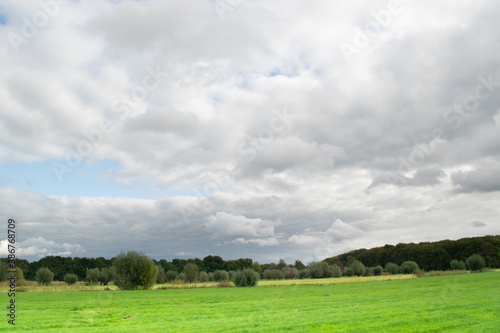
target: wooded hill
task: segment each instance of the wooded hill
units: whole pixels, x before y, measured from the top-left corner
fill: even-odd
[[[389,245],[368,249],[360,249],[322,260],[330,264],[336,263],[340,268],[345,266],[356,260],[360,260],[366,267],[373,267],[379,265],[384,267],[389,261],[400,265],[405,261],[411,260],[416,262],[420,268],[426,271],[435,270],[445,270],[450,269],[450,261],[454,259],[464,261],[473,254],[479,254],[484,257],[485,261],[487,267],[500,267],[500,235],[495,236],[488,236],[468,238],[464,238],[457,240],[443,240],[435,242],[407,243],[400,243],[396,245]]]

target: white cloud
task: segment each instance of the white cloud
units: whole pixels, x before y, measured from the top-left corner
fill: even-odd
[[[206,226],[208,232],[215,238],[245,238],[266,237],[274,235],[274,222],[263,220],[259,218],[253,219],[240,215],[234,215],[223,212],[217,212],[216,214],[209,217]]]
[[[30,238],[15,244],[16,248],[16,255],[21,258],[28,257],[36,257],[40,258],[46,256],[82,256],[86,251],[81,245],[77,244],[64,243],[60,244],[42,237],[36,237],[34,238]],[[7,245],[9,244],[7,240],[2,240],[0,243],[0,255],[8,255]]]

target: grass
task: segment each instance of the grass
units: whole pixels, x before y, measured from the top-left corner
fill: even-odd
[[[306,285],[285,285],[273,288],[209,288],[131,291],[44,292],[20,293],[16,295],[17,315],[15,331],[46,332],[257,332],[281,332],[286,331],[309,332],[358,332],[362,331],[401,332],[500,332],[500,272],[427,277],[387,281],[367,280],[362,283],[341,283]],[[10,330],[5,317],[0,324],[0,331]],[[9,300],[4,296],[5,307]]]

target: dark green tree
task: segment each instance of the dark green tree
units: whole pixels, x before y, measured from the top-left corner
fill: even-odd
[[[158,272],[158,268],[151,259],[144,254],[134,251],[129,251],[126,253],[121,253],[115,258],[113,263],[114,269],[113,275],[115,283],[120,289],[128,290],[137,289],[151,289],[156,280]]]
[[[39,268],[36,273],[36,280],[38,284],[43,286],[44,285],[46,286],[51,284],[53,280],[54,276],[54,272],[53,274],[48,268],[44,267],[40,268]]]
[[[466,259],[466,264],[469,270],[472,271],[481,271],[485,266],[485,261],[483,257],[481,255],[477,254],[474,254],[472,255]]]

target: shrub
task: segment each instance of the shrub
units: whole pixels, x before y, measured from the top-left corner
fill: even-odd
[[[24,286],[26,285],[26,281],[24,278],[24,274],[21,268],[20,267],[16,267],[15,271],[16,281],[16,285],[19,286]]]
[[[212,271],[211,273],[208,274],[208,281],[215,281],[214,275]]]
[[[386,264],[385,268],[388,273],[393,275],[398,273],[399,271],[399,266],[397,264],[390,262]]]
[[[228,271],[229,282],[230,281],[232,281],[236,272],[232,270]]]
[[[228,288],[233,287],[233,284],[230,282],[226,280],[220,280],[222,281],[218,282],[217,287],[224,288]]]
[[[377,276],[381,275],[382,271],[383,273],[383,269],[380,265],[375,267],[374,266],[373,271],[375,276]]]
[[[186,278],[185,273],[181,273],[177,275],[176,280],[179,281],[186,282]]]
[[[329,265],[325,262],[312,262],[309,266],[310,273],[310,277],[314,279],[315,278],[320,278],[329,277],[330,272],[328,266]]]
[[[268,269],[264,271],[263,275],[264,279],[272,280],[276,280],[281,279],[282,275],[282,273],[280,270],[276,269]]]
[[[310,278],[310,270],[306,268],[307,269],[303,269],[299,271],[299,278],[304,279]]]
[[[343,276],[350,277],[354,275],[354,269],[353,271],[352,267],[348,266],[346,267],[344,267],[343,272],[342,271]]]
[[[455,259],[453,260],[451,260],[450,265],[451,270],[466,270],[466,263],[464,261],[460,261]]]
[[[259,281],[260,275],[252,269],[249,268],[244,270],[235,272],[234,276],[233,281],[236,287],[246,287],[253,286],[257,285],[258,281]]]
[[[205,272],[201,272],[199,275],[199,281],[202,282],[207,282],[209,278],[208,274]]]
[[[472,255],[466,259],[466,264],[469,270],[472,271],[481,271],[485,266],[485,261],[483,257],[481,255],[477,254],[474,254]]]
[[[296,268],[284,267],[283,269],[282,267],[281,276],[285,279],[294,279],[298,278],[299,274],[298,270]]]
[[[400,267],[400,272],[404,274],[411,274],[415,272],[415,271],[419,269],[419,267],[417,263],[413,261],[404,261]]]
[[[163,268],[161,266],[157,266],[158,268],[158,272],[156,280],[156,284],[164,284],[166,279],[165,273]]]
[[[151,259],[144,254],[134,251],[129,251],[126,253],[120,253],[114,260],[114,271],[113,275],[115,283],[121,290],[144,289],[150,289],[154,284],[156,280],[158,272],[158,268]]]
[[[189,263],[184,266],[184,270],[183,271],[185,275],[185,281],[189,283],[195,282],[198,280],[199,270],[198,266],[197,265],[192,263]]]
[[[336,278],[337,278],[342,276],[342,272],[340,268],[341,267],[339,267],[335,264],[331,266],[332,272],[332,276]]]
[[[106,285],[113,280],[113,269],[110,267],[105,267],[107,268],[103,268],[99,271],[98,280],[102,285]]]
[[[228,281],[229,279],[229,275],[227,271],[223,270],[216,270],[213,275],[216,282],[224,281]]]
[[[72,285],[76,283],[78,280],[78,278],[76,274],[68,273],[69,274],[65,274],[64,279],[63,277],[64,282],[68,284],[68,285]]]
[[[173,271],[174,270],[170,270],[168,271],[167,271],[165,275],[166,275],[166,279],[167,281],[172,282],[177,278],[177,272]]]
[[[36,273],[36,280],[38,284],[43,286],[43,285],[47,286],[48,285],[53,281],[54,273],[51,272],[48,268],[44,267],[40,268],[39,268]]]
[[[87,271],[86,278],[85,277],[86,285],[96,285],[99,281],[99,270],[98,268],[94,268]]]
[[[351,269],[352,268],[354,275],[357,275],[358,277],[363,275],[366,273],[366,269],[364,265],[361,261],[357,260],[350,265]]]

